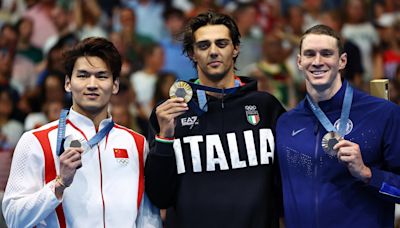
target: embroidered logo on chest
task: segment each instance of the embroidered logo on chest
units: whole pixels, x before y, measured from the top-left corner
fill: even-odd
[[[346,124],[346,126],[345,135],[349,134],[352,131],[353,127],[353,123],[349,118]],[[340,117],[339,119],[335,121],[334,125],[335,129],[339,130],[340,122]]]
[[[198,125],[199,123],[198,117],[196,116],[192,116],[190,117],[185,117],[181,118],[181,123],[182,127],[187,126],[191,126],[191,127],[195,125]]]
[[[127,150],[125,149],[114,148],[113,150],[114,152],[114,156],[117,162],[118,163],[122,166],[126,166],[129,162],[129,159]]]
[[[246,105],[245,107],[246,117],[247,121],[251,124],[253,125],[257,125],[259,123],[260,119],[258,111],[256,106],[254,105]]]

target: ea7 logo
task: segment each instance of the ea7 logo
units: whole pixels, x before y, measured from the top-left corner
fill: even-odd
[[[198,119],[198,117],[197,116],[193,116],[191,117],[187,117],[181,118],[181,125],[184,126],[190,126],[197,125],[199,124]]]

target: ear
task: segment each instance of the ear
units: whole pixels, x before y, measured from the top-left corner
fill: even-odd
[[[297,56],[297,61],[296,61],[298,69],[301,70],[303,70],[303,66],[301,64],[301,57],[299,53]]]
[[[69,77],[68,76],[67,74],[65,77],[65,83],[64,87],[66,92],[71,92],[71,81]]]
[[[118,93],[119,89],[119,78],[115,79],[113,83],[113,87],[112,94],[114,94],[114,95]]]
[[[340,57],[339,62],[339,70],[343,70],[345,67],[347,63],[347,53],[343,53]]]
[[[238,56],[240,52],[240,47],[239,46],[235,46],[235,47],[233,51],[233,56],[234,58]]]

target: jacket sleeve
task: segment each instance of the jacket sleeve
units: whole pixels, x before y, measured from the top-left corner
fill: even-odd
[[[175,200],[177,180],[178,178],[175,157],[174,151],[172,143],[162,143],[155,141],[155,135],[159,133],[159,128],[154,110],[150,118],[150,124],[148,137],[150,150],[145,163],[145,190],[150,200],[159,208],[167,208],[174,205]]]
[[[44,157],[41,146],[35,137],[29,132],[23,134],[16,147],[14,153],[9,177],[3,200],[2,209],[6,222],[9,227],[33,227],[52,213],[61,202],[57,199],[51,187],[54,183],[54,181],[45,185],[44,174]]]
[[[371,167],[372,176],[369,185],[378,190],[380,194],[391,201],[396,203],[400,203],[400,126],[400,106],[393,105],[391,108],[386,110],[388,113],[388,120],[385,125],[385,128],[383,134],[382,151],[383,163],[378,166]]]
[[[143,193],[142,201],[139,208],[137,220],[136,218],[136,227],[141,228],[163,228],[162,223],[160,215],[160,210],[151,203],[146,194],[147,193]]]

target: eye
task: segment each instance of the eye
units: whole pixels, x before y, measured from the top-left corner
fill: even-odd
[[[214,43],[220,48],[223,48],[229,45],[230,41],[229,40],[225,40],[225,39],[223,40],[218,40]]]
[[[209,48],[210,46],[210,42],[208,41],[203,41],[199,42],[195,44],[197,48],[201,50],[205,50]]]
[[[321,56],[325,57],[329,57],[333,55],[334,55],[334,51],[330,50],[322,50],[321,52]]]
[[[90,76],[91,75],[87,72],[78,72],[77,75],[78,78],[86,78]]]
[[[106,73],[97,73],[96,76],[97,78],[102,79],[106,79],[110,76]]]
[[[303,53],[304,56],[308,57],[312,57],[316,55],[316,52],[312,50],[305,50]]]

